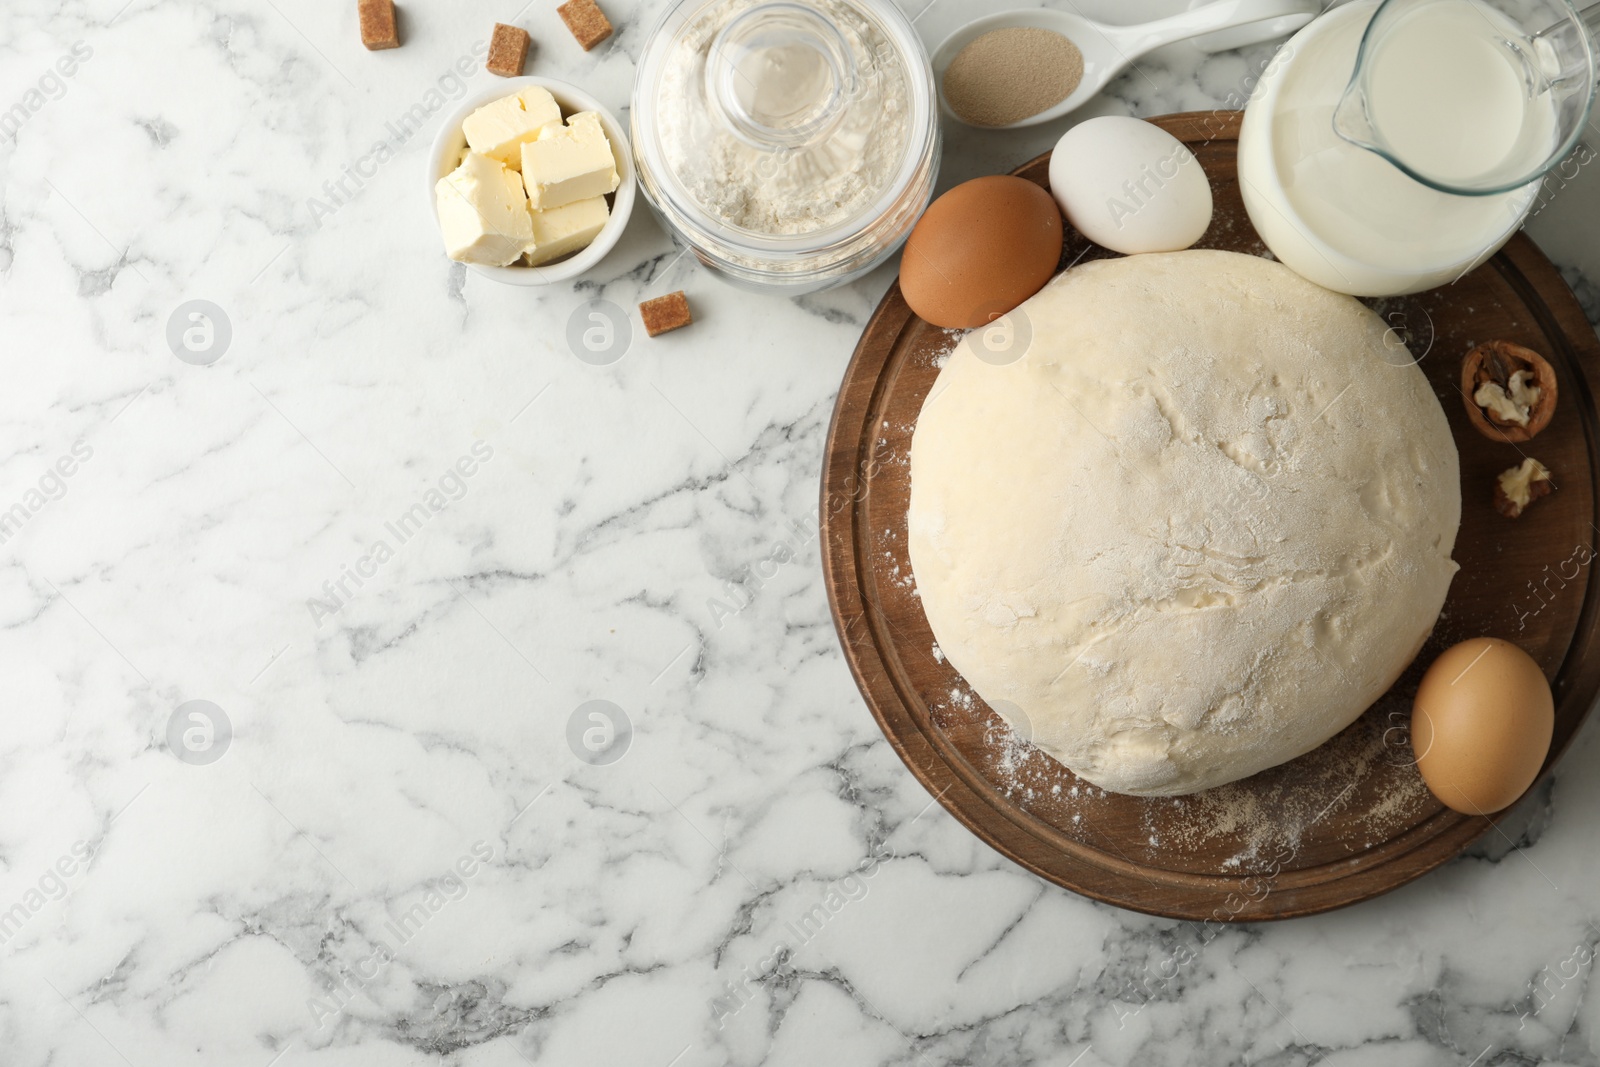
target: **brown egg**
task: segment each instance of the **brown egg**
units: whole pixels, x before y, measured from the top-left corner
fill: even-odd
[[[1520,797],[1534,781],[1549,750],[1553,729],[1553,698],[1544,673],[1527,653],[1509,642],[1493,638],[1477,638],[1459,643],[1440,655],[1425,673],[1414,702],[1410,736],[1422,777],[1435,796],[1453,810],[1473,815],[1489,814],[1504,809]]]
[[[1032,182],[1014,176],[996,175],[974,179],[952,188],[932,203],[912,231],[902,257],[900,284],[905,300],[916,314],[933,325],[949,328],[979,327],[1011,310],[1042,288],[1055,271],[1063,245],[1062,219],[1050,192]]]

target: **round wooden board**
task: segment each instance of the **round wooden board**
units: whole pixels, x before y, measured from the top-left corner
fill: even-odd
[[[1526,237],[1519,234],[1486,265],[1452,285],[1412,297],[1367,302],[1396,325],[1435,387],[1461,452],[1463,515],[1454,557],[1462,565],[1432,638],[1410,670],[1357,723],[1313,752],[1241,782],[1182,798],[1138,798],[1099,791],[1017,737],[940,657],[915,592],[905,546],[911,436],[923,401],[956,338],[912,315],[895,284],[875,310],[847,370],[831,423],[821,487],[825,577],[836,627],[859,687],[889,741],[920,781],[967,827],[1010,859],[1066,888],[1125,908],[1190,920],[1253,921],[1311,914],[1361,901],[1400,886],[1453,857],[1495,826],[1491,818],[1463,816],[1442,807],[1420,781],[1405,732],[1421,669],[1446,646],[1475,635],[1505,636],[1530,652],[1554,682],[1556,734],[1544,774],[1566,746],[1600,690],[1596,598],[1588,564],[1600,550],[1596,518],[1597,427],[1588,369],[1600,362],[1600,342],[1558,272]],[[1559,375],[1560,401],[1554,420],[1533,442],[1520,446],[1489,442],[1468,425],[1456,378],[1461,358],[1474,343],[1510,339],[1547,355]],[[1202,112],[1152,119],[1193,148],[1212,182],[1216,214],[1199,247],[1265,254],[1240,200],[1235,165],[1239,112]],[[1493,477],[1522,460],[1519,448],[1549,466],[1560,489],[1514,522],[1492,512]],[[1114,255],[1069,232],[1061,264]],[[1015,172],[1046,186],[1048,154]]]

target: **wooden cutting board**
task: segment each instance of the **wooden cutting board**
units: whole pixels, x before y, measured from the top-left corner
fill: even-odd
[[[1527,237],[1519,234],[1487,264],[1449,287],[1370,304],[1394,326],[1434,386],[1461,452],[1463,515],[1454,556],[1461,566],[1433,636],[1411,669],[1356,724],[1306,756],[1237,783],[1183,798],[1136,798],[1099,791],[1015,735],[940,656],[917,598],[906,548],[909,453],[915,422],[952,336],[914,317],[894,284],[868,324],[844,377],[829,433],[821,490],[825,577],[838,634],[867,704],[906,765],[948,810],[988,844],[1031,871],[1086,896],[1143,912],[1194,920],[1247,921],[1311,914],[1364,900],[1402,885],[1458,854],[1485,833],[1501,833],[1491,818],[1460,816],[1434,801],[1417,773],[1407,731],[1411,702],[1422,670],[1446,646],[1475,635],[1503,636],[1528,650],[1553,681],[1556,704],[1555,735],[1544,775],[1568,743],[1600,690],[1595,582],[1597,430],[1590,375],[1600,362],[1600,343],[1558,272]],[[1494,476],[1521,461],[1516,447],[1490,442],[1469,427],[1457,381],[1461,358],[1473,344],[1494,339],[1514,340],[1550,358],[1559,377],[1560,403],[1552,424],[1522,450],[1548,465],[1560,489],[1514,522],[1492,512]],[[1214,222],[1197,247],[1266,254],[1240,200],[1235,162],[1239,112],[1177,114],[1151,120],[1190,145],[1213,183]],[[1069,231],[1061,265],[1115,255]],[[1048,154],[1015,172],[1047,186]]]

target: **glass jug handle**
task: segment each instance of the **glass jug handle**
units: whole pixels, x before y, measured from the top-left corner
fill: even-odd
[[[1589,78],[1600,49],[1600,2],[1574,11],[1572,18],[1561,20],[1529,38],[1537,66],[1549,85],[1561,84],[1572,78]],[[1588,41],[1580,39],[1586,32]]]

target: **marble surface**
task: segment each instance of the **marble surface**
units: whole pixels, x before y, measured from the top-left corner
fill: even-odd
[[[821,447],[839,375],[893,265],[849,287],[796,300],[749,298],[702,273],[642,211],[594,279],[544,290],[501,287],[446,262],[428,216],[422,162],[442,98],[481,88],[490,75],[451,73],[497,19],[527,26],[538,42],[528,70],[575,81],[620,110],[656,1],[604,0],[619,33],[586,56],[561,29],[552,3],[403,3],[404,48],[368,54],[357,43],[354,4],[291,0],[10,0],[0,11],[0,321],[7,385],[0,393],[0,649],[8,725],[0,742],[0,1061],[8,1065],[446,1065],[993,1064],[1503,1064],[1600,1062],[1600,999],[1589,987],[1600,926],[1598,731],[1585,729],[1558,775],[1486,846],[1390,896],[1325,917],[1213,933],[1088,902],[1021,871],[972,838],[914,782],[876,730],[841,659],[822,588],[813,515]],[[1181,44],[1144,59],[1085,112],[1152,114],[1235,101],[1269,48],[1207,57]],[[570,315],[592,297],[623,306],[684,287],[700,321],[598,367],[573,358],[564,339]],[[1531,229],[1600,313],[1600,182],[1588,168],[1559,191]],[[1052,144],[1058,122],[1028,134],[950,132],[942,185],[1012,166]],[[168,323],[197,299],[222,309],[232,336],[207,366],[173,358]],[[972,0],[907,0],[929,45],[987,6]],[[1171,4],[1082,2],[1111,22],[1171,11]],[[392,131],[419,104],[430,118],[410,137]],[[384,137],[394,158],[347,173]],[[611,721],[613,762],[588,754]]]

